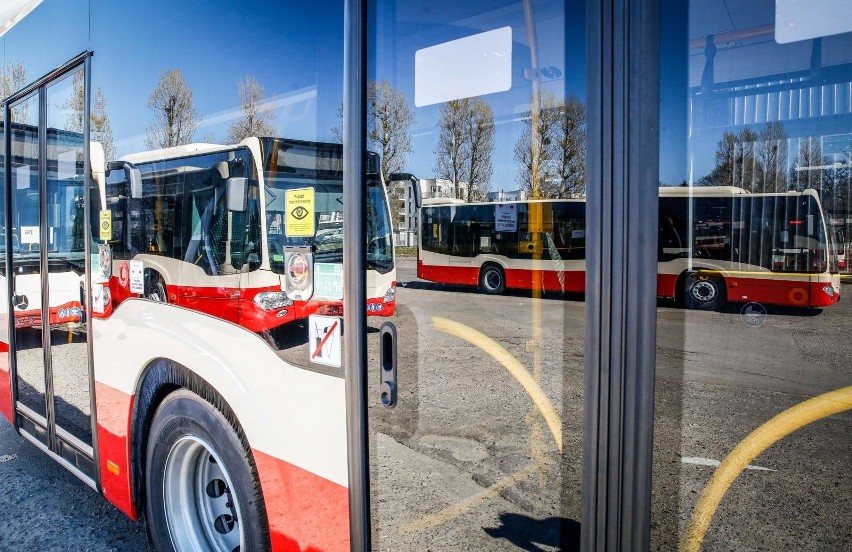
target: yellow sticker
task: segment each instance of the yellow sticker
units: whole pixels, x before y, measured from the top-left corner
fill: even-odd
[[[299,189],[287,190],[285,196],[286,222],[285,227],[285,234],[289,237],[313,237],[315,234],[315,219],[314,188]]]
[[[100,240],[104,241],[108,241],[112,239],[111,218],[111,210],[100,210],[99,224],[100,232]]]

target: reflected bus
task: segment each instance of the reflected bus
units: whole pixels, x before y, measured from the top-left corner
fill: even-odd
[[[15,328],[26,328],[77,324],[84,320],[83,312],[85,264],[84,224],[84,199],[85,187],[82,175],[82,159],[78,158],[80,133],[52,128],[47,128],[46,145],[52,160],[46,167],[49,214],[46,230],[40,226],[38,170],[38,127],[14,122],[11,129],[10,159],[11,183],[10,236],[3,232],[0,241],[0,268],[3,281],[6,277],[6,255],[11,254],[13,258],[12,271],[14,282],[11,299]],[[49,304],[44,320],[41,307],[43,291],[39,265],[42,247],[46,249],[49,277]],[[5,303],[8,299],[4,296],[1,300]]]
[[[94,309],[105,313],[131,295],[194,309],[235,323],[254,332],[264,332],[315,313],[342,316],[343,208],[342,145],[288,139],[251,137],[236,145],[194,144],[133,154],[108,164],[109,171],[98,179],[97,190],[111,220],[111,234],[106,241],[112,254],[112,273],[107,279],[109,300]],[[369,315],[388,316],[394,313],[396,276],[388,200],[379,170],[378,155],[369,154],[367,177],[367,298]],[[311,206],[303,211],[288,208],[288,193],[310,190]],[[295,223],[310,220],[307,233],[295,228]],[[92,211],[93,228],[99,223],[101,214]]]
[[[823,307],[835,304],[840,298],[840,281],[831,239],[816,190],[769,194],[751,194],[737,187],[660,188],[658,252],[658,296],[697,309],[716,310],[728,302],[757,302],[767,305]],[[485,294],[500,294],[506,289],[583,293],[585,288],[585,199],[468,204],[451,200],[424,200],[420,221],[417,275],[422,279],[445,284],[475,285]]]

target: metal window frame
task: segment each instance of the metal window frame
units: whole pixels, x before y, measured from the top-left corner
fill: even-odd
[[[100,492],[102,488],[100,474],[93,355],[91,309],[90,301],[85,305],[86,311],[88,379],[90,405],[91,445],[84,443],[57,425],[54,398],[50,331],[42,331],[42,347],[44,352],[45,382],[45,420],[47,439],[46,445],[37,440],[33,441],[83,481]],[[83,127],[84,175],[90,175],[90,149],[91,51],[84,51],[4,100],[4,121],[10,121],[12,105],[27,96],[37,97],[39,102],[38,140],[39,146],[39,194],[41,198],[46,198],[47,180],[47,88],[79,70],[84,71],[84,100]],[[11,183],[11,125],[4,125],[5,176],[4,180],[6,247],[6,273],[11,276],[13,267],[11,224],[9,209],[12,196]],[[18,397],[14,312],[11,307],[8,313],[10,382],[14,424],[15,429],[21,433]],[[62,446],[71,448],[75,454],[90,457],[94,470],[88,475],[61,454]],[[47,200],[39,199],[40,236],[47,236]],[[90,236],[89,199],[85,203],[83,235]],[[49,298],[48,274],[43,272],[41,276],[42,298]],[[40,268],[47,267],[48,248],[40,247]],[[9,277],[5,291],[8,304],[12,305],[12,279]],[[42,328],[48,328],[49,312],[42,308]],[[85,240],[85,259],[91,258],[90,243]],[[91,282],[90,263],[86,263],[85,276],[87,282]],[[87,179],[84,193],[88,195],[89,184]]]
[[[346,405],[349,500],[350,548],[355,551],[370,550],[371,546],[367,393],[366,301],[366,180],[362,177],[366,168],[367,23],[367,0],[344,0],[344,35],[343,138],[344,234],[346,238],[343,245],[344,285],[343,349]]]
[[[657,231],[659,156],[659,2],[655,0],[588,0],[587,5],[588,86],[587,91],[587,190],[586,359],[584,401],[584,433],[581,546],[583,550],[649,550],[656,330]]]

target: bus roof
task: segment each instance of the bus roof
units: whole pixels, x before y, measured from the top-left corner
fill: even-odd
[[[126,155],[120,158],[120,160],[136,164],[168,159],[177,158],[234,148],[239,146],[227,146],[218,144],[200,143],[193,143],[172,147],[135,153]]]

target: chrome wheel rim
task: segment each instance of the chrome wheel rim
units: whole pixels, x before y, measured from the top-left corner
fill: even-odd
[[[496,270],[492,269],[487,271],[484,278],[486,287],[490,290],[495,290],[499,288],[501,281],[501,277],[500,273]]]
[[[233,493],[231,480],[220,459],[208,443],[196,436],[184,436],[173,445],[166,462],[163,484],[164,510],[170,536],[176,551],[213,550],[223,552],[240,551],[244,543],[244,537],[240,521],[240,506]]]
[[[708,280],[695,282],[691,288],[691,294],[694,299],[702,303],[709,303],[716,299],[718,292],[716,285]]]

